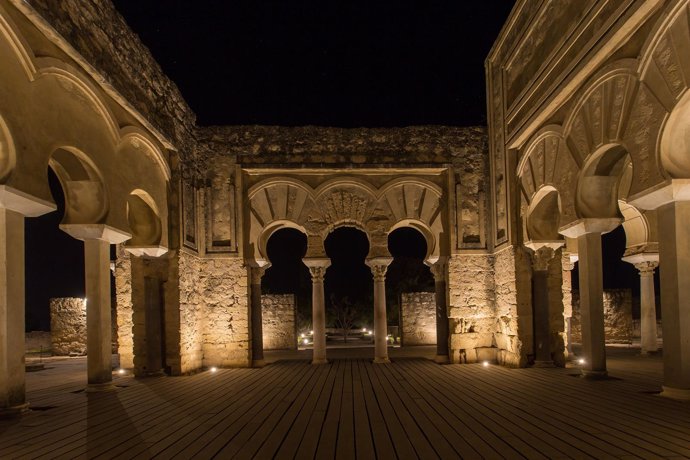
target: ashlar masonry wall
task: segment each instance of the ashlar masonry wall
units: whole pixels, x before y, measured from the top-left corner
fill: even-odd
[[[248,273],[241,260],[236,257],[221,257],[205,258],[184,252],[180,255],[180,350],[183,372],[188,372],[204,366],[249,366],[250,360]]]

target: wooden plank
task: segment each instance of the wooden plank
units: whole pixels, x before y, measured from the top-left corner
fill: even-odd
[[[362,381],[362,371],[361,373],[362,360],[355,360],[352,365],[352,370],[353,382],[352,388],[353,410],[354,435],[353,438],[356,452],[356,458],[361,459],[371,459],[375,458],[375,453],[369,418],[367,412]]]
[[[380,459],[395,458],[395,450],[380,407],[374,392],[367,368],[373,365],[369,362],[360,361],[359,364],[363,394],[371,429],[372,439],[376,453],[376,457]]]
[[[353,368],[356,367],[356,361],[353,365],[353,360],[347,360],[345,363],[344,374],[344,378],[340,411],[338,419],[337,434],[337,448],[335,454],[336,460],[348,460],[356,458],[356,447],[354,427],[354,400],[353,391],[354,381]]]
[[[330,398],[330,394],[335,378],[335,367],[332,362],[331,364],[318,365],[319,369],[323,372],[325,371],[325,376],[322,374],[323,382],[316,386],[314,390],[307,399],[304,406],[295,420],[290,430],[285,437],[276,455],[276,459],[290,459],[295,457],[309,427],[316,408],[323,399]]]

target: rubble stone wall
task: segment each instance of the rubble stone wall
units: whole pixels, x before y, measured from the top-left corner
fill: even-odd
[[[85,354],[86,350],[86,339],[87,335],[86,320],[86,308],[85,299],[81,298],[52,298],[50,301],[50,312],[52,343],[53,355]]]
[[[130,255],[124,251],[122,245],[117,245],[117,257],[115,263],[115,299],[117,338],[118,342],[118,350],[121,368],[130,369],[134,367],[133,311]]]
[[[632,344],[633,336],[632,301],[632,292],[628,289],[613,289],[611,290],[605,290],[603,294],[604,311],[605,339],[606,343],[613,344],[617,343],[622,344]],[[572,330],[572,339],[574,343],[581,343],[582,339],[580,305],[580,298],[578,290],[574,290],[572,294],[573,304],[573,315],[571,324]]]
[[[436,310],[435,293],[431,292],[412,292],[402,294],[401,306],[402,320],[402,342],[404,346],[415,345],[427,345],[436,344],[437,340],[436,327]]]
[[[551,351],[551,355],[554,362],[557,366],[564,367],[566,362],[566,346],[567,342],[564,313],[564,292],[563,283],[564,283],[562,263],[562,252],[559,248],[549,263],[548,277],[549,301],[549,319]]]
[[[295,297],[291,294],[274,294],[270,295],[262,295],[261,299],[262,311],[263,348],[266,350],[274,350],[297,349],[297,343],[295,319]]]
[[[195,116],[176,86],[165,74],[148,49],[130,28],[111,1],[62,0],[58,2],[49,0],[28,0],[28,4],[44,18],[92,66],[98,71],[105,84],[114,88],[139,112],[183,151],[191,151]]]

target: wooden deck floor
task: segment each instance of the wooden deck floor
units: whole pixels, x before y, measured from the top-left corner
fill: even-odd
[[[34,385],[28,396],[36,410],[18,420],[0,422],[0,458],[275,458],[524,458],[690,458],[690,404],[659,397],[659,365],[623,365],[611,373],[619,378],[595,382],[574,377],[575,369],[507,369],[496,366],[466,365],[441,366],[424,359],[401,358],[389,365],[374,365],[363,359],[336,359],[330,365],[312,366],[305,361],[281,361],[260,369],[223,369],[180,378],[117,379],[118,392],[85,394],[73,380],[56,385]]]

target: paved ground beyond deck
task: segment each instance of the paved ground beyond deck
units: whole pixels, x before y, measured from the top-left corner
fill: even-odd
[[[50,369],[28,374],[29,399],[35,409],[18,420],[0,422],[0,458],[213,458],[357,458],[558,458],[690,458],[690,404],[656,396],[661,384],[661,359],[639,358],[630,350],[609,350],[609,368],[615,379],[594,382],[575,377],[577,369],[508,369],[496,366],[468,365],[441,366],[423,358],[398,357],[390,365],[374,365],[364,358],[334,359],[330,365],[312,366],[306,360],[280,360],[261,369],[223,369],[187,377],[115,378],[119,390],[109,393],[84,393],[84,359],[48,363]]]

